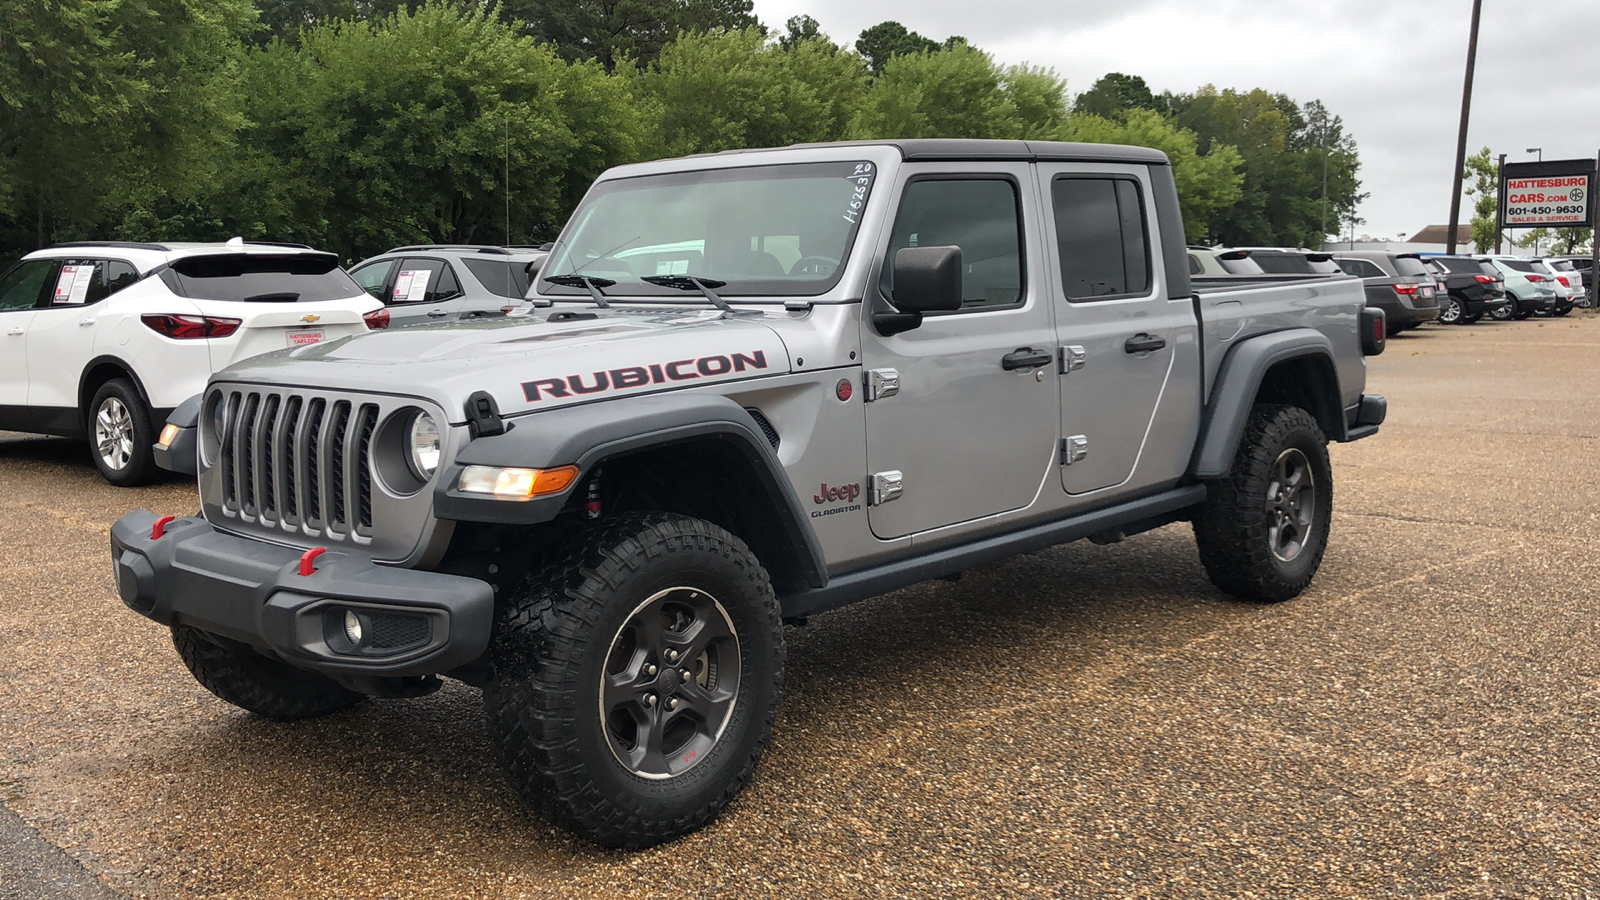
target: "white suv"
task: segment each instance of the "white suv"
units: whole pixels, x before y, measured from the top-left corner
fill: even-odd
[[[388,326],[387,310],[339,268],[336,256],[299,245],[245,243],[237,238],[224,244],[76,243],[58,245],[29,254],[0,277],[0,429],[89,439],[94,460],[107,481],[126,487],[145,482],[155,473],[152,445],[169,410],[201,392],[211,374],[233,362],[273,350],[337,338]]]

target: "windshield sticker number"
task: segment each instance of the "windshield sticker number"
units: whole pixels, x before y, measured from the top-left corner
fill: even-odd
[[[876,171],[874,165],[868,161],[855,164],[852,172],[847,178],[854,186],[842,218],[853,225],[858,223],[863,208]]]
[[[432,274],[430,270],[403,270],[397,275],[391,299],[391,303],[401,303],[419,301],[425,299],[428,284]]]
[[[87,293],[95,272],[95,264],[62,266],[52,298],[52,305],[80,305],[85,302]]]

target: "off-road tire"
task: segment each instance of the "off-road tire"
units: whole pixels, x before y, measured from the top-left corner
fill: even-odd
[[[1253,408],[1229,475],[1207,483],[1208,496],[1193,525],[1202,562],[1214,586],[1240,599],[1258,602],[1279,602],[1299,595],[1315,576],[1327,544],[1332,506],[1332,478],[1326,440],[1314,417],[1299,407],[1263,404]],[[1287,562],[1274,553],[1269,535],[1273,517],[1268,493],[1279,458],[1292,449],[1300,451],[1313,479],[1311,525],[1303,547]]]
[[[638,513],[605,518],[575,540],[562,559],[530,575],[500,604],[490,649],[490,674],[484,694],[492,750],[513,787],[541,816],[581,836],[610,847],[641,848],[677,838],[710,822],[746,786],[768,742],[781,693],[784,647],[780,610],[767,572],[743,541],[709,522],[674,514]],[[602,681],[616,645],[651,598],[679,588],[700,589],[720,603],[738,650],[737,687],[725,725],[691,768],[647,778],[623,762],[602,711]]]
[[[365,695],[347,689],[322,675],[293,667],[260,654],[248,646],[215,636],[210,636],[188,626],[172,626],[173,643],[188,669],[199,683],[218,698],[265,718],[278,721],[290,721],[318,717],[349,708],[365,701]]]
[[[85,415],[87,439],[93,461],[105,480],[116,486],[132,487],[150,483],[159,472],[154,459],[153,445],[157,436],[152,421],[152,414],[135,385],[127,378],[115,378],[106,382],[96,392]],[[108,462],[97,439],[97,418],[109,403],[124,411],[130,442],[125,463],[119,468]]]

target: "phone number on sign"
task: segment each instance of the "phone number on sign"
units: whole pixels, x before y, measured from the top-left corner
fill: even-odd
[[[1558,215],[1565,215],[1582,216],[1587,210],[1582,206],[1533,206],[1529,207],[1507,206],[1507,216]]]

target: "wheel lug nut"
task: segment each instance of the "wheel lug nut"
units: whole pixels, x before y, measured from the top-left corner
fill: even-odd
[[[687,682],[692,679],[690,673],[687,669],[679,670],[679,677],[682,682]]]
[[[668,700],[666,705],[668,710],[676,710],[678,706],[678,700],[674,698]]]
[[[651,664],[646,666],[646,674],[652,676],[656,675],[658,671],[657,665]]]
[[[644,697],[644,704],[648,707],[652,707],[656,704],[657,698],[655,694],[646,694]]]
[[[678,657],[678,651],[670,649],[666,651],[666,657],[669,662],[675,662]]]

